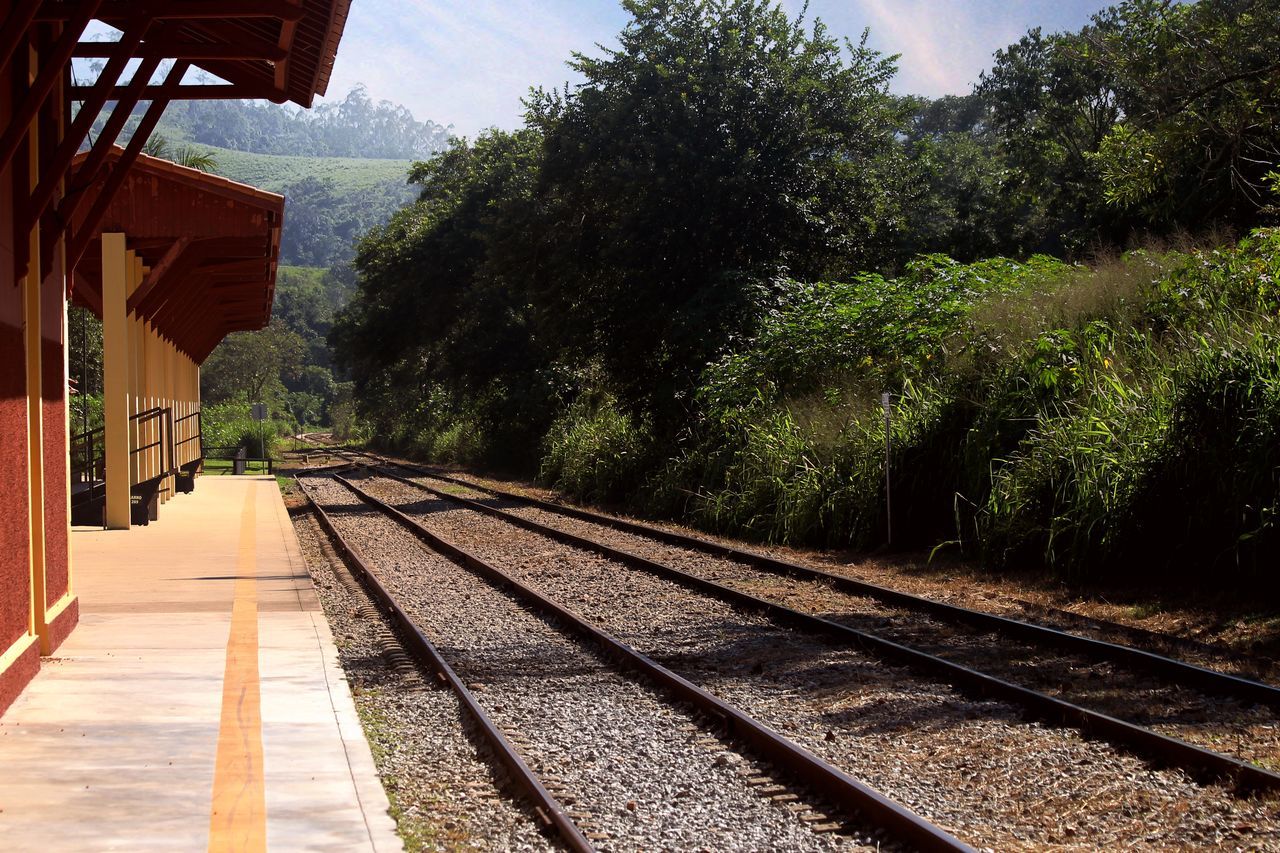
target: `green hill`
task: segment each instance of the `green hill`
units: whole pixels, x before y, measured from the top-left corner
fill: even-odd
[[[411,160],[294,156],[259,154],[194,143],[191,147],[199,151],[211,153],[217,160],[217,172],[228,178],[274,192],[283,192],[308,178],[332,181],[336,189],[357,192],[376,187],[404,187]]]
[[[411,160],[371,159],[275,155],[244,152],[196,143],[184,143],[201,153],[210,153],[216,161],[215,174],[286,196],[287,204],[280,260],[285,264],[325,268],[352,259],[354,242],[371,228],[386,221],[394,211],[413,199],[417,191],[406,183]]]
[[[281,255],[284,264],[326,268],[347,263],[354,255],[354,242],[417,195],[405,182],[412,161],[426,159],[449,146],[450,129],[429,120],[417,121],[406,107],[385,101],[376,102],[358,85],[341,101],[319,104],[311,111],[245,100],[185,101],[171,104],[154,137],[167,142],[171,158],[186,148],[215,156],[215,173],[288,197]],[[127,143],[142,117],[139,107],[118,140]],[[105,116],[98,117],[95,131],[100,131]]]

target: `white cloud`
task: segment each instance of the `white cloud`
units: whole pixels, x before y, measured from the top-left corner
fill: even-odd
[[[900,54],[899,73],[893,85],[895,91],[932,96],[967,93],[982,71],[990,66],[992,53],[1017,38],[1021,30],[1006,14],[992,15],[982,12],[983,4],[956,0],[858,0],[854,4],[825,2],[814,3],[815,12],[829,6],[848,30],[856,27],[855,16],[862,19],[862,25],[871,27],[873,45],[888,54]]]
[[[892,87],[897,92],[932,96],[968,93],[982,71],[990,68],[994,51],[1016,41],[1050,4],[1044,0],[1031,2],[1008,0],[810,0],[810,17],[821,17],[833,33],[857,39],[864,28],[871,28],[871,45],[886,54],[900,54],[899,71]],[[1060,5],[1071,7],[1093,6],[1091,0],[1060,0]],[[804,0],[785,0],[787,7],[796,13]]]
[[[368,0],[354,4],[329,89],[330,98],[342,98],[357,82],[367,85],[373,97],[404,103],[419,118],[454,124],[459,133],[471,135],[488,126],[514,127],[522,114],[521,99],[532,85],[559,86],[571,76],[564,64],[574,50],[589,49],[602,38],[599,16],[574,15],[552,3],[529,0]]]
[[[597,42],[612,42],[627,17],[615,0],[364,0],[354,3],[328,94],[339,99],[356,83],[366,83],[373,97],[406,104],[417,117],[454,125],[457,132],[471,136],[490,125],[513,129],[522,119],[521,99],[532,85],[558,86],[574,78],[564,64],[575,50],[592,53]],[[932,96],[966,93],[992,61],[992,53],[1018,39],[1031,25],[1044,24],[1049,29],[1080,26],[1102,0],[809,0],[809,18],[821,17],[833,35],[857,39],[865,27],[871,27],[871,46],[887,54],[901,54],[894,91]],[[782,0],[790,12],[797,15],[805,0]]]

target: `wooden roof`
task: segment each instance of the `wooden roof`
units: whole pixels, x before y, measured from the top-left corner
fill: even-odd
[[[69,284],[74,301],[101,314],[101,233],[125,232],[128,248],[136,252],[151,271],[129,301],[129,311],[153,324],[157,331],[200,364],[228,333],[262,329],[271,319],[285,197],[159,159],[140,154],[91,235],[88,247]],[[114,146],[108,159],[118,159],[124,150]],[[85,191],[91,195],[102,188],[100,180]],[[72,168],[82,165],[86,155],[80,154]]]
[[[185,87],[176,97],[224,97],[269,99],[278,102],[290,101],[309,108],[315,97],[326,93],[351,0],[91,0],[93,17],[127,34],[137,32],[142,40],[130,52],[135,58],[160,57],[189,61],[228,82],[230,87]],[[86,0],[45,0],[36,16],[37,21],[77,21],[76,15],[83,12]],[[111,57],[111,43],[81,43],[74,51],[78,57]]]

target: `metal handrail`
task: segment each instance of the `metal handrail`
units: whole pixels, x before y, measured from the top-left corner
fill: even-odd
[[[149,450],[160,448],[160,477],[178,473],[177,454],[179,448],[197,441],[201,443],[201,458],[203,458],[203,438],[202,427],[197,429],[196,434],[182,441],[176,441],[176,426],[196,418],[202,422],[200,409],[175,420],[172,407],[155,407],[129,416],[130,425],[140,427],[150,421],[159,421],[158,437],[155,441],[130,449],[130,460]],[[105,425],[70,437],[68,451],[71,474],[76,482],[94,483],[105,479],[105,442],[98,437],[105,438]]]
[[[159,447],[161,451],[160,458],[160,476],[166,476],[173,473],[175,469],[174,463],[176,456],[173,443],[172,416],[172,408],[162,407],[155,407],[130,417],[130,422],[136,422],[140,425],[146,421],[159,420],[159,438],[155,441],[131,450],[131,458],[151,449]]]
[[[96,453],[94,437],[105,432],[102,426],[81,434],[70,437],[68,450],[70,472],[75,482],[92,483],[97,481],[99,471],[105,475],[105,443],[96,442],[101,453]]]
[[[175,464],[178,450],[194,442],[199,442],[198,452],[194,461],[205,459],[205,449],[203,443],[203,432],[202,409],[196,410],[178,419],[171,424],[173,435],[176,439],[178,426],[193,419],[197,421],[195,433],[187,438],[180,441],[176,441],[173,448]]]

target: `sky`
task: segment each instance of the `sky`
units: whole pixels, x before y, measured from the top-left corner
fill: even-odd
[[[486,127],[515,128],[521,123],[521,100],[532,86],[557,87],[575,80],[565,63],[574,51],[598,54],[597,44],[611,45],[628,18],[615,0],[354,0],[328,92],[329,100],[340,99],[355,85],[364,84],[373,98],[406,105],[420,121],[430,119],[471,138]],[[1031,27],[1042,26],[1046,32],[1078,28],[1107,3],[1090,0],[810,0],[809,16],[822,18],[833,35],[856,39],[869,26],[872,46],[887,54],[901,54],[894,92],[932,96],[967,93],[996,50],[1014,42]],[[799,14],[804,0],[782,0],[789,10]]]

